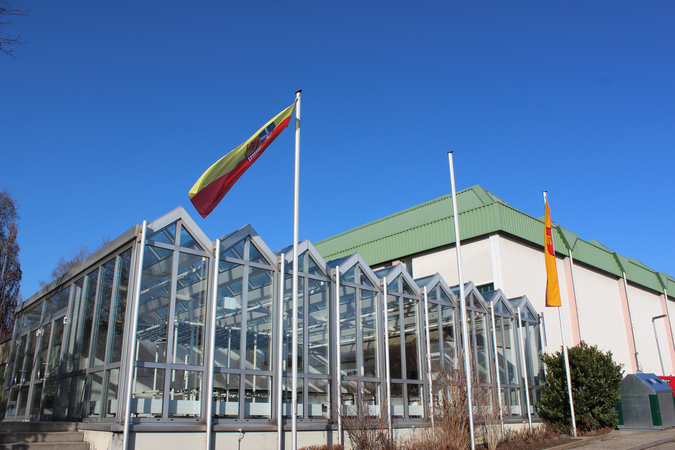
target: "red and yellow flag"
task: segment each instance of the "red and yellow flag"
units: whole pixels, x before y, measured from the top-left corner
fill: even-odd
[[[550,216],[550,212],[546,197],[545,198],[545,259],[547,278],[546,301],[546,307],[561,307],[561,300],[558,281],[556,265],[555,253],[552,236],[552,229]]]
[[[189,192],[190,199],[196,209],[203,218],[209,215],[236,182],[267,148],[271,143],[289,124],[295,106],[294,102],[266,124],[249,139],[213,164],[199,179]]]

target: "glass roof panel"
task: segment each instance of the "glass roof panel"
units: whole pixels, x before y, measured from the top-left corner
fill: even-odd
[[[533,314],[528,307],[525,308],[521,310],[521,315],[523,319],[530,321],[536,322],[536,320]]]
[[[227,256],[238,259],[244,259],[244,250],[245,240],[243,239],[236,244],[228,249],[225,249],[222,253],[223,256]]]
[[[157,241],[158,242],[165,243],[173,245],[175,244],[176,224],[174,223],[162,229],[149,237],[149,240]]]
[[[435,275],[430,275],[432,276],[429,276],[417,279],[415,281],[418,286],[422,287],[428,284],[434,276]]]
[[[256,247],[252,241],[248,241],[250,242],[249,251],[249,261],[264,264],[268,264],[268,262]]]
[[[397,276],[392,282],[388,284],[387,289],[388,292],[390,293],[395,292],[399,292],[399,282],[400,276]]]
[[[180,228],[180,246],[183,247],[192,249],[203,250],[201,246],[200,246],[189,232],[182,226]]]
[[[437,287],[434,288],[430,290],[427,290],[427,299],[430,300],[437,300],[437,295],[439,288]]]
[[[496,290],[494,291],[490,291],[482,293],[484,300],[489,303],[495,295],[497,291]]]

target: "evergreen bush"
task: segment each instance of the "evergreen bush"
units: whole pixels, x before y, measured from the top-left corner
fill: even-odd
[[[587,431],[605,427],[614,428],[618,425],[618,417],[615,407],[620,400],[620,384],[623,378],[623,371],[621,365],[614,362],[610,351],[604,353],[595,346],[590,346],[582,341],[579,345],[568,349],[575,417],[577,429]],[[562,349],[551,355],[544,355],[540,358],[547,368],[545,388],[540,402],[537,402],[538,413],[542,420],[558,429],[571,429],[571,419],[564,356]]]

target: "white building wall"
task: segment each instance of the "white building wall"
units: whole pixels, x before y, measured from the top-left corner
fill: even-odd
[[[574,268],[581,337],[588,345],[597,345],[600,350],[612,352],[614,361],[622,365],[627,374],[631,372],[631,356],[629,348],[629,341],[632,337],[627,333],[619,289],[622,284],[618,282],[616,277],[604,274],[577,263]]]
[[[476,286],[493,282],[492,266],[490,258],[490,244],[488,238],[461,244],[462,266],[463,282],[473,281]],[[413,271],[415,279],[439,273],[450,287],[458,284],[457,259],[455,247],[430,253],[413,258]]]
[[[635,334],[636,348],[638,355],[638,361],[643,371],[650,373],[661,374],[661,367],[652,318],[663,314],[660,296],[650,291],[628,284],[628,293]],[[663,362],[665,373],[673,372],[673,367],[668,346],[667,336],[662,318],[655,322],[660,346],[660,352]]]

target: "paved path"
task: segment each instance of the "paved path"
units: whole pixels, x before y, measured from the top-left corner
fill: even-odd
[[[644,450],[648,449],[655,450],[675,450],[675,428],[667,430],[659,431],[613,431],[604,435],[585,438],[580,438],[570,443],[552,448],[558,450],[576,449],[583,450]]]

